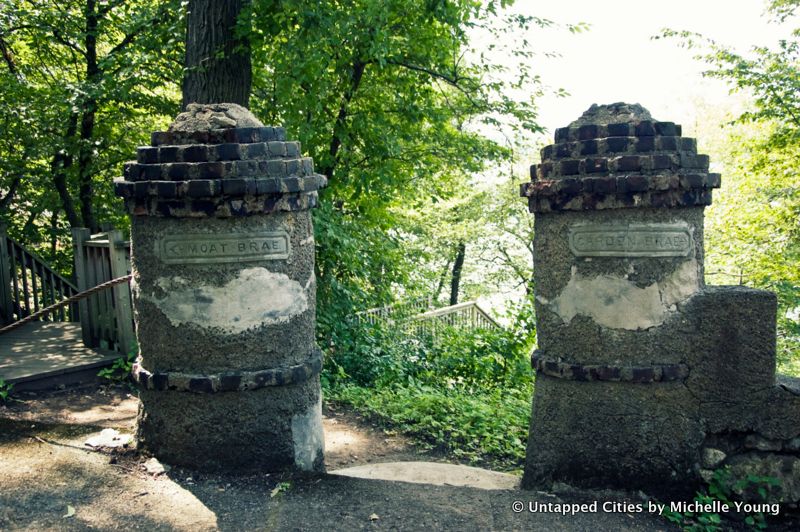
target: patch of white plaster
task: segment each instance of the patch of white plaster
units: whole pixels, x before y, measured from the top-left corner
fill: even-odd
[[[303,246],[313,243],[314,243],[314,238],[313,234],[305,239],[303,239],[300,243],[300,245]]]
[[[324,444],[321,402],[321,396],[317,403],[311,406],[305,414],[299,414],[292,417],[292,435],[294,447],[295,464],[298,469],[305,471],[312,471],[317,458],[322,456],[324,449]]]
[[[599,325],[610,328],[633,330],[645,329],[660,325],[677,309],[676,305],[686,300],[699,290],[699,283],[696,259],[685,262],[671,274],[662,281],[642,288],[626,278],[608,275],[601,275],[593,277],[584,277],[573,268],[571,277],[568,283],[558,296],[551,302],[546,304],[568,324],[576,315],[588,316]]]
[[[192,285],[189,280],[177,276],[157,278],[156,285],[168,294],[164,298],[147,297],[161,310],[174,326],[186,323],[205,328],[218,328],[229,334],[240,333],[254,327],[285,322],[308,309],[308,296],[303,286],[282,273],[276,273],[260,267],[242,269],[238,276],[222,286],[212,286]]]

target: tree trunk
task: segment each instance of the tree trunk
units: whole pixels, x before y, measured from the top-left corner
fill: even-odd
[[[71,228],[72,227],[81,227],[81,221],[75,209],[74,204],[67,185],[67,171],[72,165],[72,155],[70,155],[66,146],[69,140],[76,134],[78,117],[74,112],[70,116],[66,132],[64,137],[65,143],[64,148],[57,148],[51,163],[51,171],[54,186],[61,200],[64,211]]]
[[[458,304],[459,289],[463,265],[465,257],[465,242],[459,242],[456,249],[456,254],[453,266],[451,283],[450,302],[450,306]]]
[[[440,294],[444,288],[445,282],[450,269],[451,260],[448,259],[440,275],[433,298],[432,297],[433,302],[438,303]]]
[[[231,0],[227,1],[207,0],[190,0],[187,9],[187,20],[185,70],[182,87],[182,105],[184,110],[189,103],[235,103],[248,108],[252,77],[250,51],[247,39],[236,37],[236,27],[240,12],[248,4],[248,0]]]

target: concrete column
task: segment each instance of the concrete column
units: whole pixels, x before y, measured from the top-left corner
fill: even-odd
[[[264,127],[248,110],[233,104],[192,105],[164,132],[152,133],[152,146],[139,148],[137,162],[126,164],[124,180],[115,182],[117,194],[123,197],[131,218],[132,291],[140,358],[133,372],[142,392],[137,434],[140,446],[169,463],[210,470],[323,470],[320,376],[322,354],[315,344],[315,311],[314,240],[310,211],[327,180],[314,172],[312,160],[301,156],[299,142],[286,142],[283,128]]]

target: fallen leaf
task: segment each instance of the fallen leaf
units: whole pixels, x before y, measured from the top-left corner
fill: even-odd
[[[61,517],[64,518],[70,518],[74,516],[75,514],[75,509],[72,505],[67,505],[67,513]]]

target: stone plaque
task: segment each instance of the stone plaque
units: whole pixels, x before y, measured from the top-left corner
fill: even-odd
[[[284,259],[288,258],[290,246],[288,234],[283,231],[240,234],[226,234],[222,235],[202,234],[171,235],[164,237],[157,246],[157,254],[165,264],[202,264],[229,263]]]
[[[693,239],[688,226],[681,224],[632,224],[630,225],[580,225],[571,227],[569,231],[569,244],[571,252],[578,257],[682,257],[690,255],[694,246]]]

